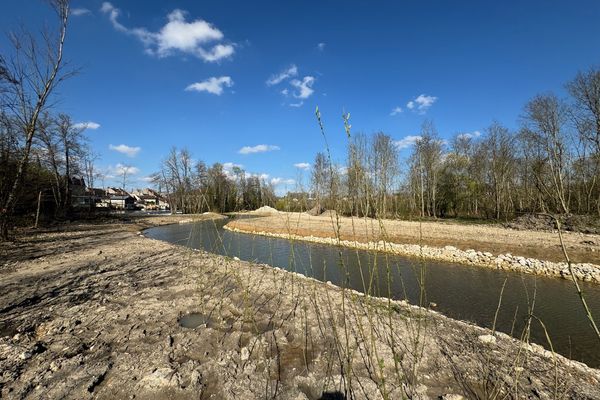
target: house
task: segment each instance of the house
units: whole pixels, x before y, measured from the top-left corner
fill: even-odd
[[[71,176],[69,179],[69,186],[71,198],[71,205],[76,208],[87,208],[94,207],[96,202],[94,198],[94,194],[93,189],[86,186],[85,181],[83,177],[75,176]]]
[[[146,189],[138,189],[130,194],[136,199],[136,205],[146,210],[163,210],[170,209],[166,198],[156,191],[147,187]]]
[[[98,188],[88,188],[89,193],[91,201],[95,206],[97,208],[108,208],[109,201],[109,197],[105,189]]]
[[[135,209],[135,203],[136,199],[123,189],[119,188],[110,187],[106,189],[106,198],[102,202],[106,204],[108,208],[114,209],[131,210]]]

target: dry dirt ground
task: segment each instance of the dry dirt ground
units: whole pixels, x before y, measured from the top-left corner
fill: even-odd
[[[125,223],[72,224],[57,231],[22,232],[15,242],[0,244],[0,397],[10,399],[84,399],[89,398],[112,399],[330,399],[355,398],[362,399],[443,398],[557,398],[600,399],[600,372],[512,339],[409,305],[372,299],[281,270],[196,251],[145,238],[137,233],[142,227],[175,221],[167,217]],[[182,316],[194,312],[202,322],[196,329],[183,328],[178,322]]]
[[[500,254],[509,253],[518,256],[556,262],[565,261],[557,233],[541,231],[519,230],[490,225],[463,224],[454,222],[425,222],[390,220],[379,221],[374,219],[339,217],[340,227],[340,239],[345,240],[355,240],[361,242],[384,240],[395,243],[408,244],[420,244],[439,247],[453,246],[463,250],[474,249],[478,251]],[[279,213],[258,218],[240,219],[229,223],[230,227],[250,232],[267,232],[319,237],[335,237],[338,219],[332,216],[311,216],[305,213]],[[578,263],[589,263],[600,265],[600,235],[569,232],[564,232],[563,237],[571,261]]]

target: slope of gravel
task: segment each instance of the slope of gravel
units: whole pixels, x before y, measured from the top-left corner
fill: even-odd
[[[518,231],[498,226],[468,225],[454,223],[387,220],[380,221],[361,218],[311,216],[304,213],[283,213],[276,216],[233,220],[226,225],[227,229],[270,236],[285,237],[322,243],[337,242],[338,231],[342,245],[361,248],[378,248],[409,256],[423,256],[431,259],[469,264],[479,266],[520,271],[533,274],[571,278],[557,234],[552,232]],[[563,238],[569,257],[574,264],[574,274],[578,279],[600,283],[600,235],[566,232]]]

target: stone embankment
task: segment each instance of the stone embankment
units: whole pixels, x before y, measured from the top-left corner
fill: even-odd
[[[462,250],[452,246],[437,247],[425,245],[392,243],[383,241],[369,242],[363,242],[348,240],[339,240],[335,238],[297,235],[289,233],[280,233],[264,231],[252,231],[226,225],[225,229],[235,232],[244,233],[250,233],[265,236],[296,240],[307,241],[320,244],[337,245],[357,249],[383,251],[410,257],[422,257],[426,259],[448,262],[526,273],[530,274],[571,279],[571,274],[567,262],[554,262],[513,255],[509,253],[495,255],[490,252],[477,251],[473,249]],[[578,280],[596,283],[600,283],[600,266],[590,263],[572,263],[571,268],[574,275]]]

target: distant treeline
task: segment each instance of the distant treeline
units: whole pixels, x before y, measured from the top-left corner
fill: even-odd
[[[493,122],[481,133],[458,133],[449,141],[441,140],[432,121],[424,122],[407,161],[400,164],[396,143],[385,133],[350,135],[345,167],[332,166],[330,158],[324,153],[318,153],[312,167],[310,193],[322,207],[336,209],[346,214],[376,216],[406,215],[436,217],[453,216],[467,216],[499,219],[513,216],[519,212],[570,213],[587,214],[600,216],[600,69],[595,68],[582,72],[565,85],[570,97],[562,99],[551,93],[536,96],[525,105],[520,120],[520,130],[511,131],[498,122]],[[298,207],[297,203],[288,202],[287,206]]]
[[[253,210],[264,205],[274,205],[276,199],[273,187],[257,176],[246,173],[240,166],[234,166],[230,169],[225,169],[223,164],[216,163],[209,167],[203,161],[194,161],[189,150],[172,148],[168,156],[161,164],[160,170],[153,175],[153,180],[158,189],[167,196],[171,210],[187,213],[197,213],[209,211],[222,212],[227,212],[243,210]]]

